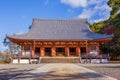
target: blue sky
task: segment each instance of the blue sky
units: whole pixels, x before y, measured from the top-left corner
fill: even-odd
[[[27,28],[31,25],[33,17],[34,18],[38,18],[55,19],[65,19],[82,18],[87,18],[89,23],[91,23],[101,21],[109,18],[110,14],[111,8],[106,4],[108,0],[0,0],[0,51],[4,50],[5,48],[2,43],[4,38],[6,34],[12,35],[13,34],[18,34],[27,32],[29,29]]]

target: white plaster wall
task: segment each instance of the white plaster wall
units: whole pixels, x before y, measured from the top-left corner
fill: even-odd
[[[20,59],[20,63],[29,63],[29,59]]]
[[[13,59],[13,63],[18,63],[18,59]]]
[[[108,63],[108,59],[102,59],[102,63]]]
[[[91,59],[91,63],[100,63],[100,59]],[[102,61],[101,59],[102,63],[108,63],[108,59],[102,59]],[[82,58],[82,63],[83,63],[87,60],[85,59],[83,59]],[[89,60],[90,62],[90,59],[87,59],[88,62]]]
[[[91,59],[91,63],[100,63],[100,59]]]

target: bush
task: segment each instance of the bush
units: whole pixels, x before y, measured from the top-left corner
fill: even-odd
[[[9,58],[4,61],[6,63],[11,63],[12,60]]]

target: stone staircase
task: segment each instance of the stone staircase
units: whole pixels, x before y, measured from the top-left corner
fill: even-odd
[[[40,61],[38,62],[43,63],[80,63],[81,62],[80,59],[81,61],[80,57],[41,57]]]

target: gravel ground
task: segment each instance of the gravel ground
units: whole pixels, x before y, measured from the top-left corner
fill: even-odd
[[[52,64],[47,64],[41,67],[36,68],[35,70],[29,71],[27,72],[29,73],[19,75],[10,79],[11,80],[116,80],[116,79],[106,76],[100,74],[96,72],[86,68],[73,64],[66,64],[62,63],[58,64],[54,64],[50,63]]]
[[[0,80],[7,80],[11,79],[11,78],[19,75],[24,74],[29,71],[31,71],[37,68],[42,66],[43,65],[45,64],[31,64],[33,65],[29,64],[7,64],[5,65],[0,65]]]
[[[0,65],[0,80],[8,80],[14,77],[21,75],[26,75],[30,72],[33,71],[31,72],[36,71],[34,72],[38,71],[38,72],[41,70],[37,70],[42,68],[43,73],[45,70],[46,72],[46,68],[43,70],[45,64],[9,64],[7,65]],[[120,80],[120,64],[77,64],[78,66],[82,66],[96,71],[103,74],[116,78],[119,80]],[[74,73],[72,72],[76,70],[74,69],[77,69],[77,67],[75,68],[75,66],[73,65],[74,67],[72,68],[70,68],[70,66],[72,67],[71,65],[67,66],[69,65],[66,66],[66,65],[61,68],[62,66],[58,65],[58,67],[53,69],[52,68],[50,74],[49,72],[47,76],[43,76],[47,79],[48,77],[49,79],[53,77],[54,76],[55,76],[59,78],[59,76],[63,76],[63,78],[67,76],[68,77],[70,77],[73,76],[72,78],[75,78],[79,80],[79,79],[80,77],[81,79],[80,80],[84,79],[83,80],[85,79],[86,80],[84,77],[82,79],[82,75],[83,76],[85,76],[80,74],[82,73],[77,74],[79,73],[75,74],[77,75],[73,74],[71,76],[69,76],[68,76],[68,71],[69,73],[69,75],[71,74],[71,72]],[[78,69],[78,72],[81,72],[83,69]],[[62,72],[62,74],[65,73],[65,76],[61,75],[61,74]],[[32,75],[33,77],[33,74],[29,74],[30,76]],[[37,73],[35,76],[37,75],[39,76]],[[96,75],[99,77],[101,76]],[[60,74],[60,75],[56,75],[59,74]]]
[[[109,76],[116,78],[119,80],[120,80],[120,64],[80,64],[78,65],[83,66],[87,68],[95,71]]]
[[[9,80],[88,80],[84,73],[85,73],[85,70],[79,66],[78,66],[74,64],[64,64],[60,63],[62,64],[47,64],[34,70],[30,71],[26,74],[19,75],[15,77],[14,77],[11,79]],[[100,76],[97,76],[97,78],[102,78],[101,74]],[[106,80],[105,78],[104,80]]]

